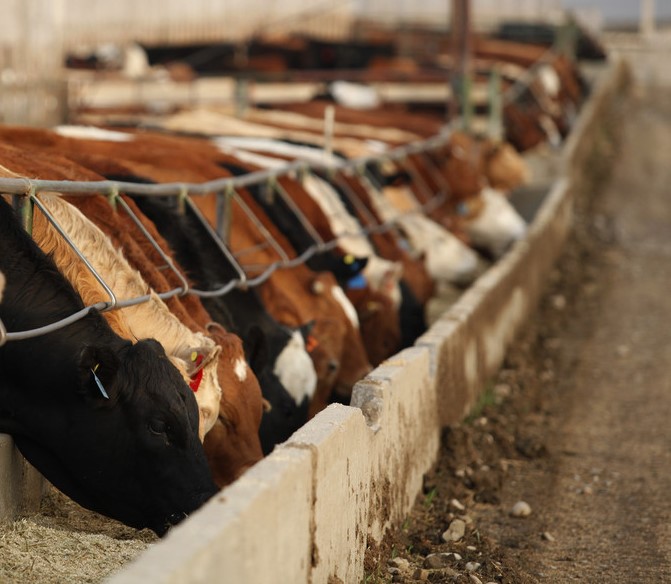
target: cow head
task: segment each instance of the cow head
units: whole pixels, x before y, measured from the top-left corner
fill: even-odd
[[[370,363],[375,367],[394,354],[400,349],[401,337],[400,323],[398,310],[388,295],[366,286],[358,289],[351,289],[347,291],[348,298],[356,308],[360,323],[361,334]]]
[[[81,505],[137,528],[149,527],[160,535],[199,507],[218,491],[212,479],[198,435],[198,409],[192,392],[155,340],[143,340],[134,344],[126,343],[116,352],[107,345],[83,347],[75,374],[69,380],[66,374],[47,390],[29,385],[30,399],[16,391],[4,392],[3,401],[11,412],[15,425],[12,433],[21,452],[49,481]]]
[[[491,187],[505,193],[509,192],[529,182],[530,178],[530,170],[526,162],[510,143],[485,138],[482,143],[482,171]]]
[[[277,344],[279,340],[269,337],[260,327],[252,326],[244,336],[244,346],[246,357],[251,367],[256,373],[263,392],[264,404],[264,409],[259,429],[259,435],[264,455],[270,453],[275,445],[286,440],[307,421],[309,397],[305,395],[292,395],[276,373],[277,368],[269,365],[270,357],[279,350],[281,355],[286,349],[289,356],[294,352],[295,347],[286,348],[271,346]],[[283,341],[288,345],[293,336],[287,332],[288,338]]]
[[[263,453],[259,437],[259,430],[263,409],[263,399],[258,379],[246,362],[242,341],[238,336],[228,332],[220,324],[212,322],[207,325],[208,332],[223,350],[218,364],[218,373],[222,391],[218,412],[218,417],[212,428],[205,436],[204,445],[206,454],[214,479],[218,486],[222,487],[232,482],[247,469],[263,457]]]

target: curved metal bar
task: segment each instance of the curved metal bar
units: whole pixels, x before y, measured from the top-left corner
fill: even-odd
[[[257,230],[265,240],[273,249],[281,259],[281,261],[288,261],[289,259],[285,251],[254,213],[244,200],[240,196],[236,194],[233,199],[247,216]],[[271,178],[270,181],[269,188],[273,189],[275,180]]]
[[[187,198],[185,202],[190,212],[192,212],[206,232],[212,239],[227,260],[232,265],[239,277],[242,285],[245,285],[247,279],[244,271],[231,252],[219,237],[216,232],[202,214],[196,205],[188,198]],[[208,291],[199,291],[203,293]]]
[[[273,185],[275,190],[280,197],[287,205],[298,220],[316,244],[318,246],[323,245],[324,243],[323,239],[314,227],[309,221],[301,209],[296,204],[292,197],[287,192],[277,179]]]
[[[113,309],[117,306],[118,302],[114,293],[88,260],[81,252],[68,235],[61,227],[42,202],[41,202],[36,194],[31,194],[30,199],[41,211],[52,225],[72,249],[103,288],[110,298],[109,306],[105,310]]]
[[[85,317],[94,310],[101,311],[106,310],[107,303],[102,302],[87,307],[76,312],[71,315],[53,323],[34,329],[23,331],[17,331],[7,332],[5,336],[7,341],[17,341],[32,338],[53,332],[80,320]]]
[[[145,237],[159,254],[168,267],[181,282],[181,292],[177,293],[182,296],[189,292],[189,283],[181,272],[176,267],[171,257],[167,255],[155,239],[149,232],[141,221],[126,202],[125,200],[117,195],[114,199],[115,204],[120,205],[136,225],[141,231]],[[171,297],[176,294],[173,293],[166,297]]]
[[[319,170],[332,172],[341,171],[353,171],[380,157],[372,156],[358,158],[332,164],[314,162],[296,161],[277,169],[256,172],[238,177],[226,178],[199,184],[183,183],[170,183],[152,185],[114,181],[81,182],[77,181],[50,181],[22,178],[0,178],[0,191],[10,194],[28,196],[40,209],[59,233],[64,238],[110,296],[110,302],[98,302],[54,323],[28,331],[7,332],[0,320],[0,346],[6,342],[32,338],[58,330],[83,318],[94,310],[103,311],[136,305],[150,300],[151,294],[119,301],[112,291],[74,244],[34,193],[49,190],[84,196],[94,193],[104,193],[114,202],[120,203],[156,248],[157,244],[119,196],[119,191],[146,196],[179,196],[188,211],[192,211],[239,276],[214,290],[200,290],[188,287],[188,283],[180,276],[183,286],[156,295],[163,299],[188,293],[201,297],[223,296],[235,288],[244,289],[262,284],[277,270],[301,265],[316,253],[333,249],[339,244],[339,237],[326,242],[321,237],[311,246],[294,258],[289,258],[263,225],[259,224],[260,231],[267,233],[268,241],[273,241],[282,260],[272,263],[257,277],[250,279],[225,244],[196,207],[190,197],[216,192],[230,193],[253,222],[258,220],[234,189],[270,180],[275,190],[291,205],[292,200],[282,188],[277,189],[277,177],[285,174]],[[423,141],[398,148],[385,154],[385,158],[393,160],[440,147],[449,139],[451,130],[448,126],[440,135]],[[391,221],[363,228],[359,232],[340,236],[362,235],[396,228],[395,222]],[[169,259],[161,253],[171,269],[176,270]],[[409,213],[422,212],[418,210]]]

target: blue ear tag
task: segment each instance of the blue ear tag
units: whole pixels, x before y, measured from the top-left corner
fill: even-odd
[[[459,216],[466,216],[468,213],[468,204],[463,201],[457,204],[456,211]]]
[[[399,237],[398,240],[399,247],[403,250],[408,252],[412,251],[412,247],[407,239],[403,237]]]
[[[96,364],[95,368],[90,370],[92,373],[94,377],[94,379],[101,393],[105,399],[109,399],[107,392],[106,392],[102,383],[94,371],[98,369],[98,364]]]
[[[364,289],[367,285],[367,280],[365,276],[361,273],[360,273],[350,279],[346,283],[346,287],[349,289]]]

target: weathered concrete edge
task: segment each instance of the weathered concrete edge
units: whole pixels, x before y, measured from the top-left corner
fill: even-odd
[[[435,462],[441,425],[461,418],[501,362],[506,347],[535,304],[546,277],[562,247],[571,223],[572,203],[568,179],[556,184],[526,236],[509,254],[473,286],[419,341],[415,348],[403,351],[356,385],[353,406],[330,406],[268,457],[155,546],[108,581],[113,584],[144,581],[180,583],[213,581],[248,582],[313,582],[328,581],[358,582],[362,576],[365,539],[352,523],[366,518],[370,540],[377,541],[404,510],[409,509],[422,485],[416,479]],[[347,476],[336,477],[327,463],[337,454]],[[356,507],[340,514],[328,509],[335,500]],[[579,120],[577,144],[586,138],[590,121]],[[310,458],[301,472],[299,462],[281,459],[289,454]],[[581,117],[596,118],[602,106],[587,106]],[[301,507],[296,501],[309,503],[308,513],[289,514],[287,508]],[[268,472],[275,477],[273,481],[256,484],[253,477]],[[418,453],[421,460],[409,474],[405,464]],[[354,559],[353,569],[339,573],[337,566],[345,566]],[[422,434],[406,436],[407,428],[421,428]],[[318,504],[319,492],[331,504]],[[287,580],[279,571],[283,569],[295,578]],[[347,546],[338,545],[336,540],[344,535]],[[306,553],[304,533],[308,532],[310,542]],[[273,550],[281,542],[282,558]],[[360,473],[368,466],[369,480]],[[412,409],[419,404],[428,411]],[[363,413],[369,425],[362,426]],[[304,571],[308,557],[312,564]]]
[[[21,513],[36,512],[39,508],[43,493],[44,485],[44,480],[39,472],[26,461],[15,446],[13,438],[6,434],[0,434],[0,522],[12,521]]]

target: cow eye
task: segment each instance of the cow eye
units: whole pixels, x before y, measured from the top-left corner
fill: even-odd
[[[164,421],[159,419],[151,419],[148,424],[148,428],[151,433],[159,435],[162,435],[166,433],[166,425]]]

